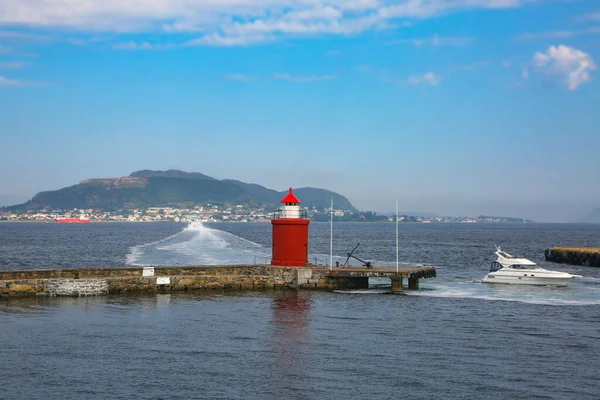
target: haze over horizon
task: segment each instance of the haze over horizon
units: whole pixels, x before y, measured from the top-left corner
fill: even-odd
[[[600,55],[600,3],[592,0],[389,0],[261,1],[155,0],[130,2],[90,0],[83,7],[79,1],[4,0],[0,20],[0,206],[26,201],[41,191],[58,189],[87,179],[123,176],[140,169],[177,169],[259,184],[277,190],[308,185],[344,194],[358,209],[390,213],[399,198],[401,212],[422,211],[448,216],[494,215],[527,218],[543,222],[575,220],[600,205],[600,115],[597,110],[600,99],[597,65]]]

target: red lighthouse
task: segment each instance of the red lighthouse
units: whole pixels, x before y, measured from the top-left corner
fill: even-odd
[[[281,201],[282,207],[275,212],[275,218],[271,221],[272,225],[272,265],[285,266],[295,266],[300,267],[305,266],[308,262],[308,226],[310,222],[306,217],[306,215],[300,208],[300,201],[292,192],[291,186],[288,193]]]

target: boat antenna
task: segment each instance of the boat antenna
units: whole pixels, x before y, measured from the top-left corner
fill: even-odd
[[[399,258],[398,254],[399,250],[398,237],[398,200],[396,197],[396,275],[399,275]]]

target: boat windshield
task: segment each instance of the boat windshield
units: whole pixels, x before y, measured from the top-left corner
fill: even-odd
[[[503,266],[499,263],[496,261],[495,261],[491,263],[490,272],[494,272],[500,270]]]

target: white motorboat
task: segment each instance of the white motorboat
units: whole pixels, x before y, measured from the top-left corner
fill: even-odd
[[[188,225],[188,228],[197,228],[195,229],[203,228],[203,221],[199,219],[193,218],[195,219],[191,219]]]
[[[509,254],[497,247],[496,253],[496,260],[492,262],[490,271],[482,281],[484,283],[518,284],[521,285],[543,285],[566,286],[571,279],[582,277],[579,275],[575,275],[563,272],[548,270],[541,268],[535,263],[523,257],[516,257]]]

